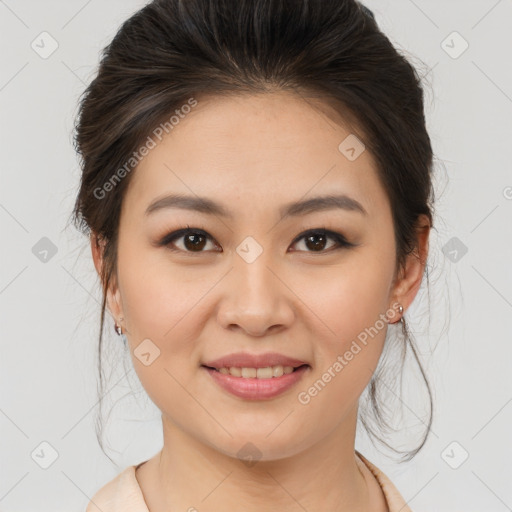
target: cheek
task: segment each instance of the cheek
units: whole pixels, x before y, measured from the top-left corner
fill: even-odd
[[[314,370],[299,391],[297,400],[305,409],[312,418],[322,415],[327,423],[339,423],[357,403],[361,394],[369,382],[378,363],[384,344],[388,326],[385,316],[387,309],[386,295],[382,286],[376,286],[375,276],[358,274],[343,283],[354,285],[344,289],[331,290],[330,300],[325,302],[320,309],[323,322],[319,326],[323,334],[315,337],[317,343]],[[329,330],[325,331],[324,324],[328,324]]]
[[[370,379],[380,357],[386,336],[388,324],[385,315],[389,308],[389,293],[394,262],[391,254],[386,258],[378,258],[373,252],[368,250],[353,256],[347,265],[338,267],[336,271],[331,267],[329,279],[324,279],[324,286],[318,286],[316,293],[307,292],[308,305],[317,315],[313,329],[316,334],[316,370],[309,381],[313,383],[320,378],[319,389],[324,385],[330,389],[323,393],[324,399],[328,395],[339,403],[355,401]]]
[[[125,249],[124,259],[119,261],[119,271],[123,306],[129,334],[127,335],[134,368],[143,386],[153,401],[165,411],[166,405],[161,402],[171,396],[182,396],[178,382],[186,385],[187,367],[183,362],[194,364],[197,359],[195,340],[200,339],[202,303],[200,299],[208,291],[208,283],[191,282],[170,272],[170,266],[156,261],[144,260],[142,252],[132,253]],[[137,255],[130,258],[131,253]]]
[[[188,334],[191,327],[191,316],[201,310],[201,297],[206,294],[211,285],[209,281],[198,279],[197,272],[187,273],[172,265],[166,255],[164,249],[160,250],[151,249],[145,250],[138,247],[132,246],[124,248],[123,257],[119,262],[119,268],[123,306],[129,326],[135,340],[154,337],[160,343],[169,343],[174,340],[182,340],[182,335]]]
[[[369,251],[363,251],[350,257],[345,264],[326,270],[325,275],[317,279],[315,287],[311,286],[310,280],[306,277],[302,284],[301,296],[305,298],[304,302],[316,313],[320,322],[325,328],[326,338],[331,338],[334,346],[345,343],[358,335],[361,331],[374,325],[379,319],[379,315],[384,314],[389,307],[389,295],[392,278],[393,262],[390,258],[379,258]]]
[[[153,267],[152,271],[143,271],[139,276],[134,272],[124,280],[123,302],[130,325],[130,333],[128,337],[133,367],[145,391],[155,405],[164,414],[184,421],[183,428],[189,423],[193,423],[194,404],[186,390],[190,389],[191,368],[197,360],[197,348],[196,340],[200,338],[201,323],[197,316],[201,306],[196,293],[191,293],[191,286],[175,279],[167,279],[160,274],[157,267]]]

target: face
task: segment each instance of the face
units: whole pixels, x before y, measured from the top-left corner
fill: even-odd
[[[371,377],[381,353],[387,330],[387,319],[396,323],[395,242],[390,204],[377,175],[373,159],[367,150],[351,160],[338,147],[351,133],[341,119],[336,124],[323,105],[290,94],[274,93],[265,95],[211,99],[200,103],[138,164],[123,203],[119,235],[117,285],[108,295],[108,304],[116,320],[122,315],[135,369],[148,395],[162,412],[163,421],[180,429],[187,436],[232,457],[249,441],[261,451],[263,460],[287,457],[313,446],[331,433],[342,430],[357,409],[357,401]],[[223,357],[241,353],[248,355],[277,354],[277,359],[244,362],[228,361],[216,366],[278,366],[285,356],[296,361],[282,366],[301,367],[280,377],[256,379],[233,376],[203,366]],[[409,294],[398,298],[405,309],[419,285],[421,267],[411,279]],[[170,195],[186,196],[192,200],[179,204],[159,201]],[[216,208],[191,209],[200,197],[215,203]],[[342,198],[327,204],[311,199],[334,195]],[[252,368],[243,375],[254,376]]]

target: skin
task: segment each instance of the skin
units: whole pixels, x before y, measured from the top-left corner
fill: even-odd
[[[396,251],[390,204],[377,175],[373,157],[368,150],[351,162],[337,148],[351,132],[347,124],[323,103],[287,93],[204,99],[144,158],[135,171],[123,203],[120,224],[117,280],[108,292],[108,308],[127,336],[134,367],[148,395],[162,412],[164,448],[135,472],[150,511],[178,510],[221,511],[242,508],[247,511],[295,510],[338,511],[387,511],[384,498],[374,476],[357,462],[354,451],[358,399],[379,363],[388,324],[305,406],[296,396],[311,387],[363,331],[399,302],[406,311],[419,290],[428,250],[429,220],[421,218],[417,253],[408,257],[405,268],[396,273]],[[199,365],[207,361],[237,351],[256,353],[275,351],[307,362],[311,367],[299,383],[281,395],[269,400],[244,400],[223,391]],[[279,218],[279,208],[289,202],[330,193],[344,193],[360,202],[368,214],[338,209],[310,213],[300,217]],[[148,204],[171,192],[215,199],[234,214],[232,219],[179,209],[166,209],[144,216]],[[196,252],[183,236],[173,243],[178,253],[156,243],[169,233],[188,226],[206,231],[211,238]],[[336,240],[329,238],[317,249],[304,238],[295,241],[305,230],[321,228],[340,233],[355,246],[337,248]],[[248,235],[261,245],[263,253],[249,265],[235,250]],[[142,364],[133,351],[148,337],[161,353],[149,366]],[[262,457],[250,467],[236,456],[248,441],[257,447]],[[101,249],[91,240],[94,262],[99,273],[102,265]],[[398,322],[398,314],[389,323]]]

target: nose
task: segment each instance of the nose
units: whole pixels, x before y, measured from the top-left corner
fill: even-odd
[[[293,294],[276,265],[271,262],[265,251],[254,261],[249,263],[237,254],[234,259],[233,267],[222,283],[222,293],[217,313],[217,319],[223,328],[231,330],[241,330],[250,336],[259,337],[285,329],[291,325],[294,319]]]

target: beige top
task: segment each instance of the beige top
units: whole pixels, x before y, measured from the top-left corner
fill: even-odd
[[[113,479],[97,491],[87,506],[86,512],[149,512],[135,474],[136,468],[142,464],[129,466],[120,473]],[[396,488],[386,475],[370,462],[356,450],[355,452],[358,456],[357,461],[365,464],[375,477],[381,488],[385,497],[390,512],[412,512]]]

